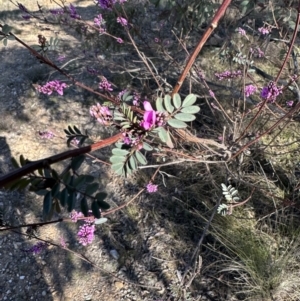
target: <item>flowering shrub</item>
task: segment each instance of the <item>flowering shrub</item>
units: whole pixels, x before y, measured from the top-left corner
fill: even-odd
[[[89,113],[96,127],[103,129],[110,126],[111,137],[98,141],[88,131],[78,126],[69,126],[64,130],[67,145],[73,148],[65,152],[45,159],[32,162],[20,155],[19,160],[13,159],[14,166],[20,171],[18,179],[15,172],[2,180],[6,189],[22,189],[27,188],[43,198],[43,219],[51,222],[55,213],[61,215],[62,210],[70,212],[70,218],[58,221],[78,223],[77,240],[84,247],[94,242],[98,224],[108,221],[104,216],[112,212],[105,191],[100,191],[98,178],[88,174],[81,174],[81,167],[85,159],[85,154],[103,147],[112,145],[110,158],[104,163],[110,165],[115,176],[129,177],[138,170],[144,168],[156,168],[155,172],[142,183],[140,193],[156,194],[162,187],[157,177],[163,178],[167,173],[159,169],[175,163],[170,160],[176,157],[176,165],[182,162],[205,163],[208,172],[210,164],[217,164],[218,177],[224,177],[222,166],[226,164],[227,172],[236,182],[242,173],[244,156],[239,157],[241,153],[246,154],[245,150],[271,130],[267,129],[262,135],[255,127],[254,134],[248,132],[264,108],[272,109],[274,116],[280,110],[280,118],[292,116],[299,105],[291,98],[282,99],[287,86],[295,95],[297,75],[290,76],[286,87],[281,86],[280,74],[273,80],[256,66],[257,62],[264,63],[268,58],[268,54],[260,40],[265,42],[273,27],[268,25],[257,28],[250,28],[250,21],[235,29],[236,37],[216,54],[221,63],[211,68],[213,76],[212,83],[207,73],[196,66],[190,73],[190,86],[186,85],[182,93],[178,93],[197,55],[196,51],[186,56],[186,66],[172,91],[168,82],[160,73],[163,68],[154,60],[139,49],[143,43],[152,50],[159,49],[160,53],[167,54],[170,61],[177,62],[171,39],[163,36],[164,22],[158,22],[158,30],[144,40],[135,21],[125,8],[128,3],[124,0],[98,0],[91,22],[86,21],[79,14],[80,10],[72,4],[49,10],[50,20],[60,25],[80,31],[85,42],[95,44],[93,59],[81,70],[93,79],[93,87],[89,87],[65,69],[72,54],[54,54],[50,51],[59,49],[59,40],[39,34],[36,47],[29,46],[12,33],[13,29],[6,24],[2,26],[0,38],[4,44],[13,39],[27,47],[40,62],[54,68],[56,79],[37,85],[37,91],[50,97],[55,93],[63,96],[66,88],[77,86],[95,95],[98,99],[89,107]],[[140,79],[144,86],[132,82],[127,86],[114,80],[116,72],[112,71],[113,77],[97,62],[109,60],[111,53],[98,54],[106,47],[104,38],[109,40],[124,51],[129,47],[136,52],[139,58],[138,63],[143,62],[146,68],[124,68],[133,80]],[[222,184],[219,194],[223,194],[227,202],[218,206],[217,212],[225,216],[231,214],[233,208],[242,205],[238,192],[232,185]],[[190,24],[194,23],[192,7],[201,15],[212,16],[216,2],[206,1],[193,1],[192,6],[187,8]],[[19,3],[19,8],[27,19],[36,18],[38,13],[32,13]],[[67,166],[63,172],[55,170],[52,164],[68,159]],[[58,138],[52,131],[38,131],[38,136],[44,139]],[[205,39],[212,31],[218,23],[214,21],[199,42],[200,46],[205,44]],[[25,251],[37,254],[48,245],[41,243]],[[238,157],[240,170],[238,174],[228,163]],[[172,10],[180,3],[170,2],[166,10]],[[270,82],[266,87],[257,77],[262,76]],[[200,106],[205,106],[205,113],[194,123],[200,113]],[[200,12],[199,3],[205,3],[211,10],[204,9]],[[110,24],[114,24],[117,34],[112,34]],[[65,76],[64,82],[58,79],[58,74]],[[243,0],[243,7],[248,8],[249,2]],[[67,250],[66,244],[62,237],[61,245]],[[248,124],[248,116],[255,116]],[[190,1],[186,1],[181,7],[186,7]],[[56,66],[55,62],[62,63],[63,67]],[[196,84],[200,83],[202,88],[198,90]],[[222,14],[216,13],[217,21]],[[90,54],[85,50],[85,59]],[[154,83],[150,83],[148,73]],[[222,6],[224,14],[227,7]],[[54,62],[50,59],[55,56]],[[208,116],[209,122],[204,118]]]

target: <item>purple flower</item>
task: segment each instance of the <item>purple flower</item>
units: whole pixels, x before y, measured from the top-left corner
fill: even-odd
[[[117,20],[117,22],[121,24],[123,26],[127,26],[128,24],[128,23],[127,19],[120,17],[118,17]]]
[[[146,101],[143,102],[145,111],[143,118],[143,121],[139,124],[146,130],[148,130],[154,126],[156,121],[156,112],[153,110],[151,105],[150,102]]]
[[[94,23],[95,25],[100,27],[105,24],[105,22],[102,16],[102,14],[99,14],[98,16],[94,18]]]
[[[112,118],[112,115],[110,111],[107,106],[101,106],[98,102],[97,105],[92,106],[90,109],[90,115],[95,118],[96,118],[99,123],[105,125],[109,125]]]
[[[138,106],[139,104],[140,98],[140,94],[135,91],[134,90],[133,100],[133,104],[134,106]]]
[[[246,34],[246,31],[240,27],[238,29],[238,33],[242,35],[243,36],[247,35]]]
[[[120,93],[119,91],[118,97],[121,101],[122,96],[127,92],[127,89],[122,90]]]
[[[28,253],[38,254],[44,249],[48,247],[48,244],[46,243],[40,242],[36,244],[31,247],[32,248],[26,249],[21,250]]]
[[[149,182],[146,187],[148,193],[152,193],[157,192],[158,189],[158,185],[153,184],[150,182]]]
[[[111,10],[114,5],[116,2],[116,0],[98,0],[98,5],[103,9],[107,9]]]
[[[216,97],[215,96],[214,92],[211,90],[209,90],[209,93],[212,98]]]
[[[226,71],[219,73],[215,73],[215,75],[219,80],[235,78],[242,75],[242,72],[239,70],[235,71]]]
[[[60,239],[60,243],[63,248],[67,248],[66,242],[63,236],[61,236]]]
[[[265,27],[262,27],[258,28],[258,30],[262,35],[266,35],[270,33],[270,29]]]
[[[70,215],[70,219],[71,217],[72,222],[76,223],[78,220],[80,218],[84,216],[81,212],[76,212],[78,211],[73,210]]]
[[[120,38],[117,38],[117,42],[121,44],[125,42]]]
[[[113,91],[112,87],[110,86],[112,86],[104,76],[102,76],[102,80],[99,84],[99,89],[106,91]]]
[[[288,101],[287,100],[286,104],[288,107],[292,107],[294,103],[294,101],[292,100]]]
[[[59,55],[57,58],[58,61],[61,62],[64,60],[65,60],[66,56],[64,55]]]
[[[276,86],[274,82],[272,80],[268,85],[268,86],[263,88],[261,93],[261,97],[268,100],[270,102],[275,102],[276,99],[278,95],[282,93],[282,88]]]
[[[39,131],[38,134],[39,134],[41,138],[46,139],[52,139],[54,136],[53,132],[49,131]]]
[[[132,141],[131,137],[129,137],[128,133],[123,133],[123,140],[124,144],[129,145],[133,144],[132,143]]]
[[[55,90],[59,95],[63,95],[63,89],[67,87],[68,86],[64,83],[59,82],[61,81],[55,80],[47,83],[43,86],[38,86],[37,89],[39,92],[44,94],[51,95]]]
[[[80,245],[81,243],[84,247],[85,246],[91,243],[94,239],[95,226],[88,223],[84,224],[85,225],[80,226],[79,230],[77,234]]]
[[[248,97],[256,92],[257,89],[256,86],[252,85],[247,85],[246,87],[245,85],[245,89],[244,92],[246,96],[247,97]]]
[[[71,18],[76,19],[81,19],[81,16],[77,14],[76,9],[74,5],[70,4],[69,8],[70,16]]]
[[[25,20],[30,20],[31,16],[29,15],[22,15],[22,18]]]
[[[155,43],[159,43],[159,38],[155,37],[157,38],[154,38]]]

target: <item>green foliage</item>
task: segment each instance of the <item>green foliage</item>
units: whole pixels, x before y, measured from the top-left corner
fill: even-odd
[[[128,145],[120,143],[115,144],[117,147],[112,150],[113,157],[110,157],[110,161],[112,164],[112,168],[116,174],[125,176],[126,177],[131,174],[136,170],[138,169],[138,165],[145,165],[147,164],[147,160],[145,156],[137,149],[132,149],[130,152],[128,149]],[[142,142],[144,147],[144,144],[148,151],[152,150],[152,147],[146,143]]]
[[[40,169],[33,173],[8,184],[5,188],[11,190],[22,190],[28,186],[29,191],[33,192],[38,195],[43,196],[43,216],[44,220],[50,220],[55,212],[60,214],[61,208],[66,208],[70,212],[75,209],[78,200],[80,202],[81,210],[86,217],[88,214],[89,206],[87,200],[89,198],[91,199],[93,205],[89,208],[93,211],[92,206],[96,211],[96,207],[103,210],[109,209],[110,205],[104,201],[107,196],[106,192],[99,192],[99,183],[95,182],[95,178],[90,175],[78,175],[77,172],[86,157],[82,155],[74,158],[70,160],[69,168],[61,174],[57,173],[57,171],[49,167]],[[15,167],[19,168],[29,163],[30,162],[21,155],[18,163],[16,159],[12,157],[12,162]],[[99,213],[96,218],[100,218]],[[122,150],[118,150],[123,154]]]

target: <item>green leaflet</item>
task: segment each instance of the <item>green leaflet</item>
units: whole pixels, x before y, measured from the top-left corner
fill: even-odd
[[[174,116],[177,120],[188,122],[195,120],[197,118],[194,115],[185,113],[179,113]]]
[[[192,114],[198,113],[200,111],[200,107],[196,106],[188,106],[190,107],[185,107],[180,110],[181,113],[185,113]]]
[[[180,95],[177,93],[175,93],[173,97],[173,103],[176,109],[180,108],[182,103]]]
[[[183,128],[187,127],[187,124],[185,122],[175,119],[169,119],[168,122],[169,125],[175,128]]]
[[[192,94],[189,94],[184,100],[182,106],[182,107],[186,107],[191,106],[195,103],[197,98],[196,95]]]

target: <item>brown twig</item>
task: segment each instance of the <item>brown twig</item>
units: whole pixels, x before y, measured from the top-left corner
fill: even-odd
[[[216,13],[212,21],[202,37],[194,51],[190,57],[181,75],[174,88],[172,92],[172,96],[179,91],[184,81],[196,58],[215,28],[217,28],[219,21],[224,14],[227,8],[231,2],[231,0],[224,0],[222,4]]]
[[[100,141],[91,145],[76,149],[67,151],[50,157],[31,162],[22,167],[11,172],[1,177],[0,178],[0,188],[3,187],[13,181],[34,171],[41,168],[47,168],[51,165],[58,162],[87,153],[93,151],[103,148],[117,142],[122,136],[122,132],[115,135],[102,141]]]

